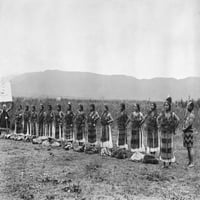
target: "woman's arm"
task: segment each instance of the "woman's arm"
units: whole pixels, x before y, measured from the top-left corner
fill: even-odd
[[[159,129],[160,127],[160,122],[162,114],[160,113],[157,118],[156,120],[158,127]]]
[[[10,106],[6,111],[8,112],[13,108],[14,102],[13,103],[12,101]]]
[[[174,113],[173,112],[174,118],[176,121],[176,129],[178,127],[180,120],[180,118]]]
[[[108,123],[112,123],[114,120],[111,114],[109,112],[109,119]]]

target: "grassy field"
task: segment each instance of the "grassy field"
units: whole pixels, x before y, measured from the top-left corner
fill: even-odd
[[[83,153],[74,152],[73,150],[67,151],[61,148],[51,148],[33,144],[2,139],[0,139],[0,199],[5,200],[16,200],[20,199],[29,200],[33,199],[38,200],[97,200],[127,200],[142,199],[175,200],[200,199],[200,152],[199,143],[200,137],[198,133],[199,121],[198,108],[195,112],[197,116],[195,127],[195,144],[194,149],[195,167],[187,170],[187,153],[182,144],[182,134],[179,129],[174,138],[174,142],[176,161],[173,165],[172,169],[161,169],[161,163],[157,165],[146,164],[133,162],[128,159],[121,160],[109,157],[102,157],[99,155],[90,155]],[[95,101],[98,110],[101,114],[102,105],[106,102],[109,106],[111,112],[116,118],[119,108],[120,101]],[[54,100],[31,100],[15,99],[13,112],[19,104],[32,104],[39,105],[40,101],[46,104],[51,103],[55,106],[57,102]],[[184,109],[174,106],[173,108],[182,120],[184,114]],[[113,142],[116,143],[117,133],[115,122],[112,127]],[[142,112],[146,112],[148,106],[146,102],[141,102]],[[133,101],[127,101],[127,110],[130,114]],[[76,106],[82,101],[72,101],[75,110]],[[86,109],[91,101],[83,101]],[[59,102],[63,105],[67,104],[67,100],[63,100]],[[162,102],[158,103],[159,111],[162,107]],[[98,131],[98,140],[101,134]],[[130,141],[130,132],[127,139]]]
[[[2,200],[15,200],[22,199],[29,200],[34,199],[39,200],[62,200],[66,199],[81,200],[109,200],[160,199],[182,200],[191,199],[200,199],[200,152],[198,144],[200,137],[195,132],[195,167],[189,170],[186,168],[187,160],[187,154],[182,145],[182,140],[181,133],[177,133],[175,137],[175,149],[176,163],[174,163],[172,169],[161,169],[161,163],[157,165],[146,164],[133,162],[127,159],[122,160],[109,157],[102,157],[99,155],[90,155],[83,153],[74,152],[73,150],[67,151],[61,148],[51,148],[33,144],[2,139],[0,141],[0,195]],[[116,131],[113,132],[114,138],[116,142]]]

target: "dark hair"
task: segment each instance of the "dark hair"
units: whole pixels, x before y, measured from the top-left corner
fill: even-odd
[[[48,107],[51,111],[52,107],[49,103]]]
[[[105,109],[108,111],[109,110],[108,105],[104,105]]]
[[[122,103],[120,104],[122,109],[125,110],[125,103]]]
[[[94,111],[95,109],[95,105],[94,104],[90,104],[90,108],[91,106]]]
[[[152,104],[154,106],[154,110],[157,109],[157,105],[154,101]]]
[[[59,104],[57,104],[57,107],[60,111],[61,109],[61,105]]]
[[[83,110],[83,105],[81,104],[79,104],[80,109]]]
[[[170,104],[172,104],[172,96],[171,98],[170,96],[166,98],[166,101]]]
[[[170,112],[171,110],[171,103],[168,102],[170,101],[165,101],[164,104],[165,106],[167,104],[169,107]]]
[[[188,105],[191,106],[191,110],[195,109],[194,108],[194,102],[193,101],[189,101]]]
[[[136,105],[138,111],[140,112],[140,106],[137,102],[135,105]]]

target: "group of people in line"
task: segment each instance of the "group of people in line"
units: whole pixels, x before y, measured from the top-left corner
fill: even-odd
[[[36,107],[33,105],[30,111],[27,104],[24,111],[21,105],[20,105],[15,114],[15,133],[22,133],[35,136],[45,136],[54,137],[57,139],[64,139],[68,141],[77,141],[81,145],[87,142],[92,145],[97,145],[97,123],[100,119],[101,127],[101,136],[100,143],[102,148],[113,148],[111,125],[114,120],[107,105],[104,105],[104,110],[101,115],[96,111],[94,103],[90,105],[90,110],[88,114],[85,113],[83,105],[79,103],[79,108],[75,114],[72,110],[72,105],[69,101],[66,112],[62,111],[61,105],[57,105],[57,110],[53,111],[52,106],[48,104],[48,108],[46,112],[42,103],[38,112],[36,111]],[[170,167],[172,162],[175,162],[173,141],[173,137],[180,121],[178,116],[172,110],[172,100],[169,96],[164,103],[164,108],[162,112],[158,114],[156,103],[152,103],[150,110],[144,116],[140,110],[140,104],[133,104],[133,110],[130,115],[127,114],[125,103],[120,103],[120,111],[116,120],[118,131],[117,146],[120,148],[128,149],[128,139],[127,141],[128,126],[130,123],[131,135],[130,147],[132,152],[136,152],[137,151],[142,152],[146,151],[152,154],[160,153],[160,160],[163,161],[163,167],[166,168]],[[183,142],[188,151],[188,156],[189,160],[188,167],[194,167],[192,154],[193,140],[193,124],[195,119],[194,110],[194,102],[189,101],[186,114],[184,120],[182,131],[183,131]],[[7,109],[6,105],[4,105],[0,115],[0,128],[8,128],[10,125],[8,111],[11,109]],[[145,150],[143,135],[143,127],[144,123],[147,137],[147,147]]]

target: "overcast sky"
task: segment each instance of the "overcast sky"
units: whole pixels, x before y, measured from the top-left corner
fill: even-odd
[[[86,71],[104,74],[124,74],[134,76],[138,78],[150,78],[159,76],[181,78],[191,76],[200,76],[200,0],[16,0],[0,0],[0,75],[3,76],[11,74],[16,74],[33,71],[42,71],[48,69],[57,69],[71,71]]]

